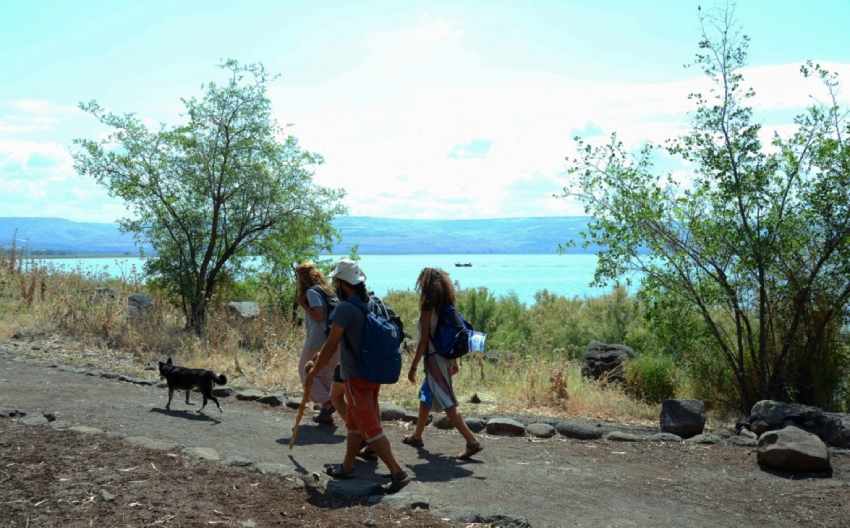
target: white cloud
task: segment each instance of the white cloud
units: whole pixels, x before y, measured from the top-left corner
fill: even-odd
[[[316,171],[319,183],[347,189],[349,210],[355,214],[419,217],[479,217],[529,214],[529,210],[540,210],[541,214],[582,214],[577,204],[550,198],[563,184],[564,157],[572,153],[571,132],[592,123],[602,130],[602,137],[615,130],[628,146],[636,146],[647,141],[659,143],[686,131],[693,106],[687,94],[710,89],[707,79],[698,76],[670,82],[644,83],[591,82],[545,73],[484,70],[463,38],[463,32],[450,22],[426,19],[419,26],[376,35],[371,40],[370,55],[342,76],[308,88],[282,83],[273,94],[280,120],[297,124],[291,129],[306,147],[324,154],[327,163]],[[763,110],[800,109],[810,103],[809,94],[823,94],[818,81],[802,79],[798,64],[751,67],[743,73],[756,90],[755,107]],[[510,189],[531,177],[551,181],[551,191],[541,189],[537,201],[523,194],[526,203],[518,203]],[[475,139],[491,143],[486,155],[469,158],[449,155]],[[850,64],[827,65],[850,79]],[[785,123],[775,123],[785,131]]]

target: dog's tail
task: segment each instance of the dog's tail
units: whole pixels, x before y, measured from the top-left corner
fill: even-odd
[[[215,379],[215,383],[219,385],[225,385],[227,382],[227,378],[224,374],[220,374],[213,379]]]

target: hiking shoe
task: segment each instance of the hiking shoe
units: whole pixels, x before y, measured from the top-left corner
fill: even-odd
[[[334,407],[330,406],[322,407],[319,413],[313,417],[313,422],[321,425],[334,425],[334,420],[332,415],[335,411]]]
[[[404,470],[398,473],[391,475],[391,482],[384,491],[388,494],[393,494],[401,490],[411,482],[411,478],[409,476]]]

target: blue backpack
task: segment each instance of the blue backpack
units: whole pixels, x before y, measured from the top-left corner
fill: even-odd
[[[361,348],[359,356],[358,371],[360,375],[369,382],[381,384],[393,384],[397,382],[400,376],[402,363],[401,346],[403,338],[403,332],[396,319],[379,298],[372,296],[367,307],[360,299],[351,299],[351,303],[362,311],[365,317],[361,339]]]
[[[438,315],[438,323],[432,341],[436,353],[449,359],[456,359],[466,355],[469,351],[469,340],[473,331],[472,325],[466,321],[453,305],[448,304],[442,307]]]

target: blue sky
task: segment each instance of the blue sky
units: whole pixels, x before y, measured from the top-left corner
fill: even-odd
[[[540,1],[521,6],[515,2],[321,2],[169,2],[5,1],[0,29],[0,216],[59,216],[78,220],[112,221],[124,214],[122,205],[91,181],[74,174],[70,154],[74,137],[96,137],[104,132],[75,106],[92,98],[114,111],[136,113],[152,124],[180,120],[180,98],[198,94],[201,83],[220,76],[215,65],[224,58],[261,62],[283,76],[270,91],[277,117],[308,147],[327,158],[315,175],[321,184],[345,188],[351,214],[399,217],[461,218],[579,214],[577,204],[551,197],[564,185],[564,157],[571,154],[573,134],[604,135],[616,129],[629,144],[660,140],[681,132],[687,123],[687,92],[702,85],[698,71],[682,68],[692,58],[698,36],[697,1]],[[798,66],[807,59],[820,60],[850,79],[850,1],[813,1],[739,1],[736,16],[753,40],[748,78],[759,93],[755,106],[771,130],[788,133],[792,118],[819,88],[800,79]]]

